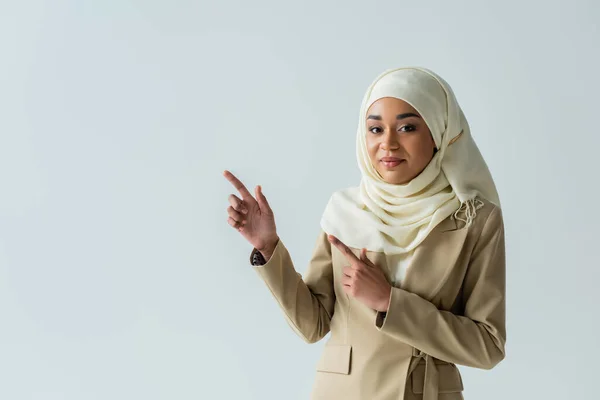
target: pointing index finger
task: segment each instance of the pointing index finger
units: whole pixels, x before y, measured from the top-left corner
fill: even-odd
[[[230,172],[226,169],[223,174],[229,182],[233,183],[232,184],[238,191],[241,195],[244,200],[248,199],[249,198],[253,198],[253,197],[242,182]]]
[[[359,260],[349,247],[347,246],[334,236],[332,235],[328,235],[328,238],[332,244],[338,248],[346,257],[351,263],[355,262]]]

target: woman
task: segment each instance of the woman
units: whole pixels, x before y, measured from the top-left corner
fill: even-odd
[[[422,399],[463,399],[463,382],[456,364],[487,369],[493,367],[505,357],[505,267],[504,226],[497,191],[488,168],[471,136],[468,123],[450,87],[441,77],[424,68],[399,68],[384,71],[369,87],[363,99],[359,119],[356,153],[362,177],[360,185],[333,193],[322,216],[320,233],[304,278],[296,272],[288,251],[277,234],[273,213],[259,185],[254,199],[241,182],[226,170],[225,175],[241,193],[242,198],[231,195],[228,222],[254,246],[250,262],[280,305],[290,326],[308,343],[315,343],[331,331],[318,364],[312,394],[313,399],[375,400]]]

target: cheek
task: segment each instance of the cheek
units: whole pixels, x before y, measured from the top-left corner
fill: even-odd
[[[407,151],[415,161],[419,160],[424,162],[428,161],[432,158],[435,145],[431,137],[424,135],[422,136],[415,136],[410,138],[406,141],[406,145],[405,147]]]
[[[367,137],[366,143],[368,154],[372,161],[376,158],[379,145],[378,143],[372,140],[371,140]]]

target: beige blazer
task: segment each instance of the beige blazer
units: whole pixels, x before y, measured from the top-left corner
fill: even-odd
[[[342,253],[328,242],[326,233],[321,230],[304,277],[296,271],[285,245],[280,238],[272,256],[264,266],[252,266],[265,283],[280,306],[290,327],[307,343],[315,343],[331,332],[317,363],[311,395],[312,400],[436,400],[463,400],[463,382],[456,364],[489,370],[505,357],[505,248],[504,227],[501,209],[486,201],[469,228],[451,216],[438,225],[415,251],[401,288],[393,285],[387,312],[377,312],[344,292],[341,284],[342,268],[349,263]],[[392,281],[385,254],[378,252],[367,252],[368,258],[383,269],[390,282]],[[356,256],[360,257],[360,249],[352,249]]]

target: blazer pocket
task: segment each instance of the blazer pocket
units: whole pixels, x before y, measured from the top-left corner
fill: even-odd
[[[324,346],[321,356],[316,367],[317,371],[344,374],[348,375],[350,371],[351,353],[352,345],[338,345],[330,344]]]
[[[438,388],[440,393],[451,393],[462,392],[464,389],[462,380],[458,368],[452,364],[435,364],[438,371],[439,384]],[[424,388],[425,368],[425,364],[419,364],[415,369],[411,375],[411,380],[412,392],[416,394],[422,394]]]

